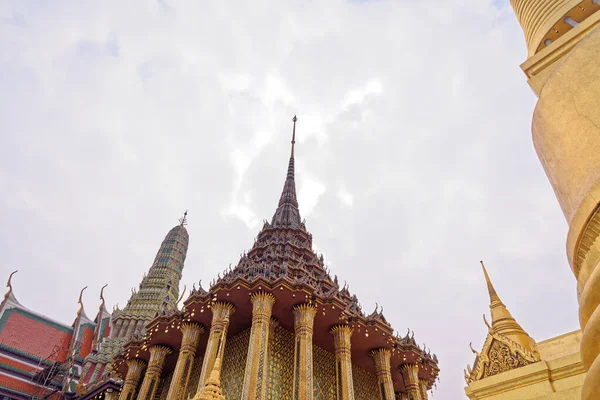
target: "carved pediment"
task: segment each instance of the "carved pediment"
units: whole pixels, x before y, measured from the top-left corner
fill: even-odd
[[[481,353],[476,352],[476,358],[472,370],[468,366],[468,374],[465,370],[465,378],[468,383],[482,379],[515,369],[534,363],[540,360],[539,355],[533,353],[507,337],[490,331],[483,346]]]

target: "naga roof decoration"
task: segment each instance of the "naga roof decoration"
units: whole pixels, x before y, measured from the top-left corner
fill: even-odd
[[[435,384],[439,372],[437,357],[419,346],[412,335],[401,336],[395,332],[383,314],[383,309],[378,306],[368,315],[364,312],[356,296],[351,293],[347,284],[340,286],[336,275],[332,278],[324,262],[323,255],[317,254],[312,249],[312,238],[300,216],[295,186],[294,152],[296,116],[294,120],[294,129],[292,139],[292,149],[282,193],[271,222],[265,221],[250,251],[242,253],[236,267],[230,266],[212,281],[208,290],[194,285],[181,311],[174,309],[164,311],[148,324],[143,340],[136,339],[129,342],[126,347],[128,354],[147,360],[150,347],[157,344],[167,344],[177,353],[181,334],[179,330],[183,322],[194,322],[208,328],[211,324],[211,306],[217,302],[235,305],[236,310],[230,321],[228,336],[233,336],[250,326],[252,317],[251,294],[266,291],[275,296],[272,315],[283,328],[293,331],[293,316],[290,311],[296,304],[307,303],[318,308],[313,339],[315,344],[328,351],[333,352],[333,345],[329,331],[335,324],[346,323],[354,329],[352,362],[366,370],[374,373],[373,362],[369,354],[372,349],[387,348],[391,350],[393,363],[397,365],[409,363],[419,364],[419,378],[425,380],[428,390]],[[127,354],[113,362],[114,373],[125,377]],[[392,374],[397,390],[403,390],[403,379],[398,368],[393,368]]]
[[[535,342],[515,320],[500,299],[490,279],[484,264],[481,263],[490,298],[490,308],[492,316],[492,325],[489,324],[484,313],[483,318],[488,330],[488,334],[483,346],[481,353],[471,348],[476,357],[472,369],[468,364],[464,374],[466,384],[491,376],[540,361]]]

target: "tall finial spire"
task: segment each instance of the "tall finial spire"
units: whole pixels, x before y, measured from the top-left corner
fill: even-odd
[[[294,165],[294,156],[295,134],[296,121],[298,120],[296,116],[293,117],[293,130],[291,154],[284,186],[279,202],[278,207],[273,217],[271,225],[276,226],[300,227],[302,223],[298,207],[298,202],[296,197]]]
[[[513,317],[510,312],[500,299],[490,279],[484,264],[482,260],[480,262],[483,270],[487,285],[490,298],[490,308],[492,320],[491,323],[491,327],[494,331],[507,337],[518,343],[531,351],[535,352],[535,342],[524,330]]]
[[[490,279],[483,261],[480,261],[483,271],[488,289],[489,294],[490,298],[490,307],[491,307],[496,304],[502,304],[502,303],[496,292]]]
[[[295,115],[292,120],[293,122],[293,134],[291,144],[292,144],[291,149],[291,158],[295,157],[294,156],[295,138],[295,133],[296,121],[298,120],[296,115]]]
[[[184,213],[183,217],[179,218],[180,226],[184,226],[187,225],[187,216],[188,212],[187,209]]]

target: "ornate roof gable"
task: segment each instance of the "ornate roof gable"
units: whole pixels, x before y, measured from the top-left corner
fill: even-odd
[[[540,361],[539,355],[533,353],[507,337],[490,330],[482,349],[481,354],[471,348],[476,357],[472,369],[467,364],[467,369],[464,371],[466,384],[528,365]]]

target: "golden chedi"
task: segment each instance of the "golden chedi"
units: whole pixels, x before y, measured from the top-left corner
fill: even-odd
[[[600,399],[600,267],[600,206],[600,80],[600,0],[510,0],[525,34],[529,57],[521,66],[528,78],[528,82],[539,98],[534,112],[532,124],[533,141],[540,160],[550,181],[569,226],[567,241],[567,256],[578,283],[577,292],[580,306],[579,314],[582,331],[581,356],[588,373],[583,390],[583,399]]]

